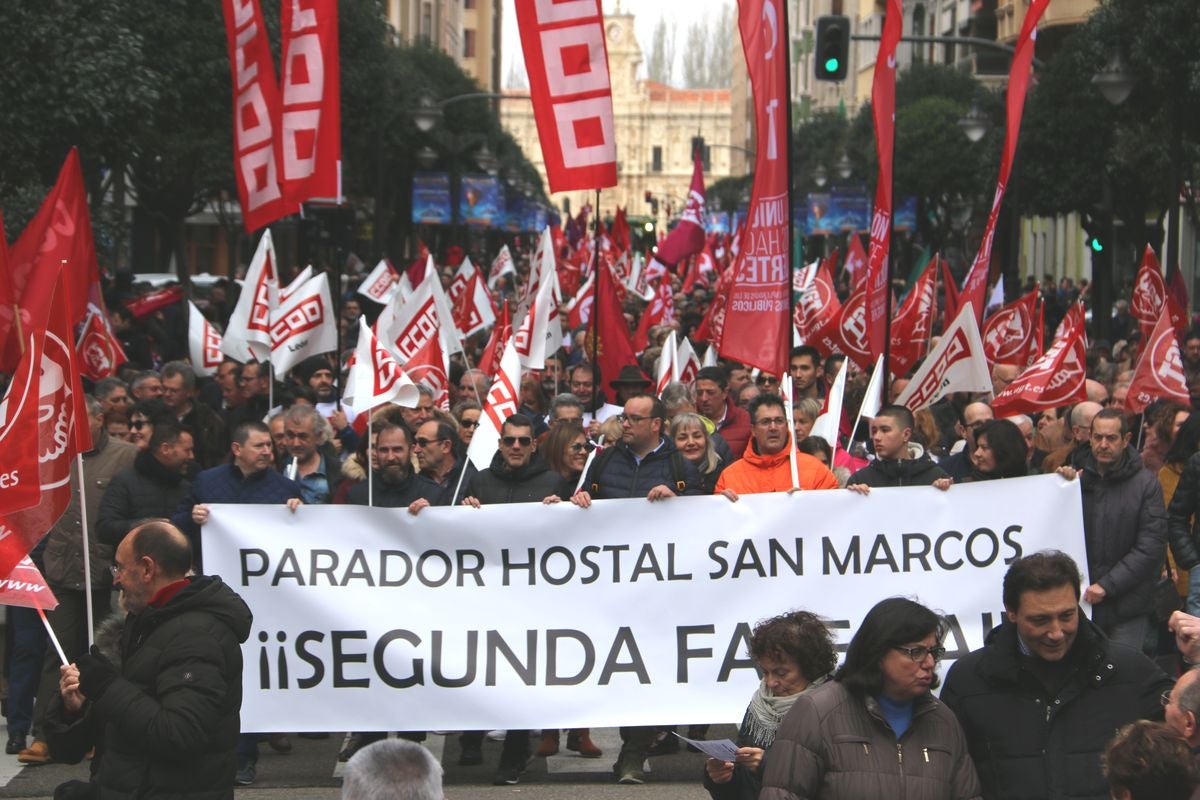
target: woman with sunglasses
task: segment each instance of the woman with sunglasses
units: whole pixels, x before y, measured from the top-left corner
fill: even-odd
[[[156,422],[166,422],[177,423],[177,420],[160,398],[148,398],[135,402],[129,409],[129,441],[137,446],[141,450],[148,449],[153,430]]]
[[[458,425],[458,432],[459,438],[464,448],[469,445],[478,426],[482,411],[479,403],[473,400],[467,400],[455,405],[452,413]]]
[[[981,789],[961,728],[954,714],[930,693],[937,685],[936,665],[945,652],[941,644],[948,627],[945,619],[926,607],[905,598],[888,598],[873,606],[850,642],[844,663],[831,681],[798,697],[779,728],[764,767],[762,800],[880,798],[904,797],[913,800],[955,800],[981,797]]]
[[[555,502],[560,499],[566,500],[573,494],[581,476],[589,454],[593,448],[586,435],[580,421],[563,421],[555,424],[547,433],[542,445],[542,451],[550,468],[562,478],[558,491],[546,502]]]

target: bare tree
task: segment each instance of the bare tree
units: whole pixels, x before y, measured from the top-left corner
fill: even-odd
[[[732,75],[732,60],[735,50],[735,42],[740,46],[740,36],[738,31],[736,14],[732,4],[725,4],[717,13],[713,22],[709,27],[709,35],[706,86],[710,88],[725,88],[730,86]]]
[[[670,86],[673,77],[675,57],[675,30],[667,24],[666,18],[660,17],[655,26],[647,60],[647,76],[649,80]]]
[[[683,84],[685,88],[702,88],[707,86],[708,76],[708,67],[707,63],[709,56],[708,50],[710,37],[708,31],[708,18],[703,18],[689,24],[686,35],[685,48],[682,55],[683,75]]]

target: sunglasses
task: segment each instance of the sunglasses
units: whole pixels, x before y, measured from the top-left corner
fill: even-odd
[[[533,440],[531,436],[505,436],[501,438],[501,442],[507,447],[511,447],[518,443],[523,447],[530,446]]]
[[[439,438],[431,439],[416,437],[414,440],[414,444],[422,448],[428,447],[430,445],[444,440]]]
[[[138,430],[148,425],[148,421],[143,420],[130,421],[129,426],[131,429]]]
[[[569,445],[569,450],[574,453],[585,452],[590,452],[594,449],[594,445],[590,443],[573,443]]]
[[[464,420],[459,423],[461,428],[469,428],[473,429],[478,427],[480,423],[476,420]]]

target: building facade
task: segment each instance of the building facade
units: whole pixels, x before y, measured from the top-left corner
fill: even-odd
[[[386,0],[385,10],[388,22],[392,26],[394,43],[399,45],[423,42],[453,57],[460,67],[474,78],[482,91],[499,92],[501,83],[501,53],[502,9],[500,0]]]
[[[731,140],[731,93],[729,89],[677,89],[637,77],[644,56],[635,35],[634,15],[618,11],[606,15],[606,35],[617,147],[618,185],[600,192],[600,213],[609,215],[622,206],[632,218],[653,216],[647,193],[657,201],[659,224],[682,212],[693,172],[692,137],[704,137],[707,154],[706,184],[732,174],[733,157],[742,145],[741,140]],[[500,107],[501,122],[546,180],[546,172],[531,103],[524,90],[513,90]],[[552,195],[553,201],[560,209],[574,214],[585,204],[595,205],[595,193],[579,191]]]

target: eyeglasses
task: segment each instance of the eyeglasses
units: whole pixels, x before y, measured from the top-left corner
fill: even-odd
[[[115,578],[119,576],[122,567],[115,563],[109,566],[109,570],[112,576]]]
[[[594,445],[590,443],[573,443],[569,445],[569,450],[574,453],[585,452],[590,452],[594,449]]]
[[[517,444],[523,447],[530,446],[533,440],[531,436],[505,436],[501,438],[501,443],[507,447],[512,447]]]
[[[478,420],[464,420],[459,423],[460,427],[465,428],[477,428],[480,424]]]
[[[440,438],[428,439],[421,437],[416,437],[414,440],[414,446],[418,446],[422,448],[428,447],[429,445],[445,440]]]
[[[923,662],[927,656],[932,655],[935,662],[940,661],[944,656],[946,652],[946,648],[939,646],[929,647],[921,646],[911,647],[893,646],[893,649],[905,653],[915,663],[919,664]]]
[[[774,384],[778,384],[779,380],[773,376],[760,375],[756,379],[756,385]]]
[[[139,430],[149,424],[147,420],[134,420],[129,423],[131,429]]]
[[[1171,702],[1171,697],[1172,689],[1167,689],[1162,692],[1160,696],[1160,704],[1165,708],[1169,706]]]
[[[640,415],[623,413],[616,415],[619,422],[623,424],[627,422],[630,424],[637,424],[653,418],[652,417]]]
[[[756,420],[754,424],[764,427],[786,427],[788,421],[783,417],[773,417]]]

